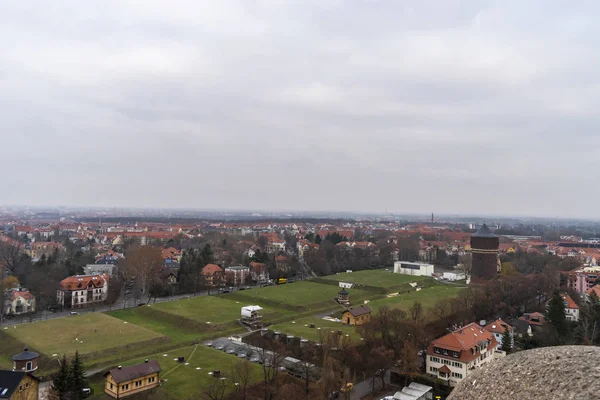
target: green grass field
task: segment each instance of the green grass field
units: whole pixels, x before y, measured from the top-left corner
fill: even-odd
[[[320,331],[325,332],[342,330],[344,334],[348,334],[355,340],[360,340],[360,336],[357,332],[355,327],[344,325],[340,323],[333,322],[314,317],[307,317],[271,326],[268,328],[271,330],[293,335],[297,337],[305,338],[314,341],[319,342],[321,338],[319,332]],[[310,324],[315,324],[315,328],[310,328]]]
[[[375,270],[367,270],[348,273],[340,273],[323,277],[323,279],[331,280],[339,282],[347,282],[384,288],[389,289],[387,288],[399,287],[407,284],[411,282],[420,282],[430,278],[423,276],[413,276],[397,274],[392,273],[393,268],[389,268],[389,271],[381,269]]]
[[[465,288],[451,285],[441,285],[437,286],[426,288],[420,291],[415,291],[388,298],[375,300],[376,301],[369,302],[368,306],[375,312],[380,308],[384,306],[391,308],[399,308],[407,311],[415,302],[420,302],[425,310],[429,309],[439,300],[446,299],[450,299],[455,297]]]
[[[303,281],[294,283],[268,287],[241,292],[237,292],[230,297],[239,300],[247,300],[262,306],[261,301],[266,301],[270,304],[278,303],[283,307],[286,305],[311,309],[330,306],[335,307],[336,303],[332,299],[337,296],[339,289],[337,286],[321,284],[307,281]],[[369,298],[373,294],[360,290],[353,290],[355,298]]]
[[[138,358],[124,361],[119,365],[126,366],[141,363],[147,358],[158,360],[162,370],[160,376],[161,380],[165,379],[160,388],[153,389],[161,396],[156,398],[180,399],[203,398],[204,391],[216,379],[207,373],[217,369],[221,371],[222,375],[227,378],[227,391],[231,392],[234,388],[231,372],[234,365],[239,361],[235,356],[201,345],[181,348],[156,354],[151,354]],[[103,399],[108,398],[103,392],[104,379],[95,379],[92,386],[95,393],[92,399]],[[251,364],[251,373],[254,381],[259,381],[262,371],[260,366],[256,364]],[[184,356],[189,365],[181,364],[173,359],[179,356]]]
[[[82,354],[100,351],[150,340],[160,338],[161,334],[139,326],[134,325],[102,313],[89,313],[81,315],[25,324],[4,330],[4,332],[16,338],[20,341],[34,347],[48,356],[65,353],[70,356],[77,350]]]
[[[161,303],[151,305],[151,308],[189,318],[204,323],[219,324],[236,321],[241,315],[241,307],[252,304],[229,300],[225,296],[221,297],[213,296],[201,296],[181,300]],[[262,315],[267,319],[278,312],[265,306]]]

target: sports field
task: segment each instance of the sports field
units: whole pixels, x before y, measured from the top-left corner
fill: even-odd
[[[337,286],[316,283],[307,281],[303,281],[294,283],[249,290],[242,292],[236,292],[231,297],[237,299],[243,299],[254,302],[258,305],[263,306],[260,301],[266,301],[270,304],[279,304],[283,306],[288,305],[310,308],[330,305],[334,306],[336,304],[332,299],[337,296],[339,289]],[[356,298],[364,298],[369,297],[370,293],[360,290],[353,290],[353,293]]]
[[[201,296],[199,297],[194,297],[177,301],[167,302],[151,305],[151,308],[162,311],[178,315],[201,322],[215,324],[220,324],[228,322],[232,322],[240,318],[241,314],[241,308],[251,304],[233,300],[227,300],[226,297],[208,296]],[[274,311],[265,306],[262,314],[266,317],[273,314]]]
[[[420,291],[413,291],[409,293],[401,294],[395,297],[375,300],[369,303],[368,306],[375,312],[380,308],[384,306],[391,308],[399,308],[407,311],[415,302],[419,302],[426,310],[432,307],[438,300],[455,298],[465,288],[452,285],[440,285],[432,287],[426,288]]]
[[[430,278],[423,276],[415,276],[396,274],[392,272],[393,268],[389,268],[389,271],[384,269],[372,270],[367,270],[348,273],[340,273],[323,277],[325,279],[341,282],[347,282],[384,288],[389,288],[401,286],[413,282],[420,282]]]
[[[87,314],[25,324],[8,327],[4,332],[16,338],[21,342],[32,346],[48,356],[55,354],[63,354],[72,355],[77,350],[83,354],[109,349],[160,338],[162,335],[145,328],[137,326],[101,313],[87,313]]]

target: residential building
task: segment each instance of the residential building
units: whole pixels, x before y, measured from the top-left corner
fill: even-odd
[[[451,332],[431,342],[427,348],[426,371],[428,374],[447,382],[450,386],[454,386],[474,370],[492,361],[498,344],[493,334],[476,323],[470,323]]]
[[[561,298],[565,307],[565,311],[566,319],[570,321],[579,322],[579,307],[570,296],[566,293],[560,293]]]
[[[533,331],[531,325],[527,321],[520,319],[515,318],[508,320],[509,324],[513,327],[513,334],[520,338],[525,337],[533,337]]]
[[[399,261],[394,263],[394,273],[409,275],[422,276],[431,276],[434,272],[434,265],[432,264],[421,262],[417,262]]]
[[[270,278],[268,268],[265,263],[251,262],[250,265],[250,271],[253,282],[267,282]]]
[[[39,387],[40,379],[27,372],[19,371],[0,370],[0,399],[21,400],[35,400],[39,399]]]
[[[74,308],[80,308],[85,307],[105,301],[107,297],[110,277],[104,273],[97,275],[79,275],[68,277],[61,281],[57,295],[57,300],[60,305],[67,309]]]
[[[28,289],[18,287],[20,288],[9,289],[7,292],[7,298],[4,306],[6,315],[20,315],[32,312],[35,312],[36,300],[34,295],[30,293]]]
[[[582,296],[591,288],[598,283],[600,283],[600,267],[596,266],[587,267],[574,271],[565,271],[560,273],[560,279],[561,287],[574,290]]]
[[[159,383],[159,375],[161,371],[161,367],[156,360],[147,360],[143,363],[127,367],[118,367],[109,371],[104,375],[105,379],[105,393],[114,398],[119,399],[155,388]]]
[[[47,258],[65,250],[64,246],[60,243],[56,242],[34,242],[25,246],[25,253],[30,256],[32,260],[37,261],[43,257]]]
[[[207,285],[211,286],[220,285],[221,283],[221,279],[223,275],[223,269],[219,266],[215,264],[207,264],[202,270],[202,274],[204,277]]]
[[[592,294],[593,292],[599,299],[600,297],[600,285],[596,285],[592,287],[585,292],[586,297],[586,301],[589,301],[589,298]]]
[[[245,284],[248,276],[250,276],[250,268],[245,266],[232,266],[224,268],[225,275],[225,279],[228,284],[232,284],[234,286],[239,286]]]
[[[538,312],[535,312],[531,313],[525,313],[518,319],[527,322],[531,328],[532,332],[535,332],[537,328],[537,330],[546,323],[546,320],[543,314]]]
[[[500,350],[502,346],[502,342],[505,329],[508,329],[509,334],[511,338],[511,348],[514,348],[514,328],[509,324],[505,322],[501,319],[498,319],[488,324],[484,326],[484,329],[492,333],[498,344],[497,350]]]
[[[369,307],[365,306],[360,306],[356,307],[352,307],[345,310],[342,314],[341,320],[342,324],[351,325],[362,325],[370,321],[372,311]]]

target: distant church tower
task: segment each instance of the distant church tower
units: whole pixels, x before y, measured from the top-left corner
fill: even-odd
[[[472,235],[470,240],[471,248],[471,282],[476,283],[488,280],[494,278],[498,273],[498,259],[499,237],[490,230],[484,222],[481,228]]]

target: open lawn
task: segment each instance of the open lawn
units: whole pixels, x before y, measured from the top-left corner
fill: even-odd
[[[319,331],[325,332],[342,330],[345,334],[349,334],[354,340],[360,340],[360,336],[356,330],[356,327],[329,321],[314,317],[308,317],[275,325],[269,327],[270,330],[277,331],[318,342],[320,341],[320,336]],[[315,324],[315,328],[310,328],[310,324]]]
[[[263,307],[266,302],[267,307],[269,306],[285,308],[295,308],[307,310],[322,307],[333,306],[336,304],[333,299],[337,294],[339,290],[336,286],[323,284],[307,281],[302,281],[289,284],[280,285],[238,292],[231,295],[223,295],[238,300],[247,300]],[[372,297],[372,294],[361,290],[353,290],[353,299],[362,299]]]
[[[384,269],[370,270],[366,270],[348,273],[340,273],[322,277],[324,279],[340,282],[346,282],[384,288],[389,289],[387,288],[399,287],[407,284],[411,282],[419,282],[428,279],[433,279],[423,276],[412,276],[392,273],[393,269],[391,266],[388,271]]]
[[[197,345],[145,356],[135,359],[121,362],[117,362],[124,366],[142,363],[146,358],[158,360],[162,370],[160,376],[161,380],[166,380],[160,388],[153,389],[161,395],[156,398],[181,399],[195,399],[204,398],[204,392],[215,379],[207,373],[220,369],[222,376],[226,377],[227,391],[231,392],[234,388],[231,373],[232,368],[239,360],[235,356],[201,345]],[[95,393],[92,399],[104,399],[109,397],[103,394],[103,379],[96,379],[93,385]],[[254,383],[260,379],[262,371],[259,365],[251,363],[251,371]],[[184,356],[188,365],[178,363],[174,358]]]
[[[251,304],[238,301],[227,300],[226,297],[208,296],[196,297],[151,305],[151,308],[188,318],[204,323],[219,324],[236,321],[241,317],[241,308]],[[264,307],[262,314],[266,319],[277,314],[277,311]]]
[[[449,285],[441,285],[427,288],[420,291],[414,291],[389,298],[376,300],[369,303],[368,306],[375,312],[384,305],[390,308],[399,308],[407,311],[415,302],[420,302],[424,309],[429,309],[439,300],[453,298],[457,296],[464,287]]]
[[[162,335],[145,328],[126,322],[102,313],[87,313],[87,314],[31,323],[10,327],[4,332],[16,338],[23,343],[28,344],[49,356],[66,353],[71,356],[77,350],[82,354],[90,353],[119,347],[161,338]]]

